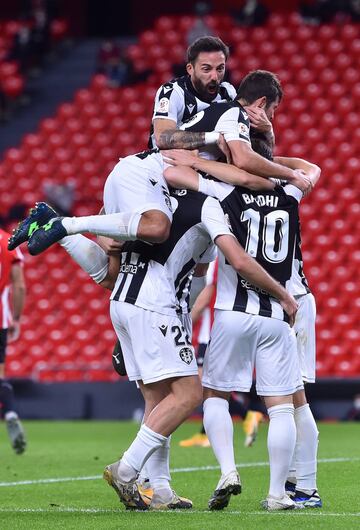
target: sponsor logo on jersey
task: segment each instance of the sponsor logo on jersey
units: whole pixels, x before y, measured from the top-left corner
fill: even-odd
[[[203,117],[204,115],[204,111],[201,111],[196,114],[180,127],[183,130],[189,127],[194,125],[200,121]]]
[[[194,357],[194,354],[192,349],[188,347],[184,347],[186,348],[182,348],[179,352],[179,355],[182,361],[189,365],[192,361]]]
[[[165,97],[161,98],[158,104],[157,111],[158,112],[163,113],[167,113],[169,109],[169,99]]]
[[[243,279],[241,279],[241,284],[243,288],[254,291],[257,293],[266,294],[264,295],[269,295],[269,293],[267,291],[260,288],[252,284],[248,281]]]
[[[167,327],[164,323],[164,325],[159,326],[159,329],[163,335],[165,337],[167,333],[168,325]]]
[[[129,274],[136,274],[139,268],[140,269],[144,269],[145,267],[145,263],[143,262],[139,262],[137,265],[133,264],[122,264],[120,268],[120,273]]]

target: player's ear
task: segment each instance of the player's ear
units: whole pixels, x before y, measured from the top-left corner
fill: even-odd
[[[186,66],[186,70],[189,75],[191,75],[191,74],[193,71],[193,65],[191,63],[187,63]]]
[[[262,96],[264,97],[259,98],[259,105],[257,105],[261,108],[265,108],[266,106],[267,100],[266,96]]]

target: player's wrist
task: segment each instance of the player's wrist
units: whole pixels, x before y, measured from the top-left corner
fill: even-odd
[[[220,137],[220,133],[218,132],[213,131],[211,132],[205,132],[205,145],[214,144],[216,144],[218,141]]]

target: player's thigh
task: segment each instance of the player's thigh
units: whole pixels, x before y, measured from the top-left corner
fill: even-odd
[[[128,378],[132,381],[137,381],[141,379],[141,372],[134,354],[131,337],[129,330],[128,319],[132,310],[130,304],[111,302],[110,307],[110,314],[114,328],[120,343],[121,349]]]
[[[197,368],[194,351],[189,338],[178,316],[164,315],[122,302],[111,301],[111,315],[113,322],[117,320],[125,327],[130,338],[133,357],[139,371],[137,378],[148,384],[170,378],[197,375]],[[129,379],[132,378],[128,371]]]
[[[104,204],[106,213],[126,212],[135,211],[139,213],[143,213],[150,210],[158,210],[164,213],[172,221],[172,209],[167,184],[160,170],[152,171],[141,165],[142,161],[133,160],[136,157],[129,157],[121,160],[115,167],[107,179],[104,189]]]
[[[230,311],[216,310],[210,340],[204,360],[202,382],[204,387],[222,391],[239,391],[248,392],[251,387],[256,348],[256,327],[253,315],[235,311]]]
[[[297,345],[297,349],[299,360],[301,373],[304,381],[311,383],[315,382],[316,350],[315,322],[316,318],[316,311],[315,298],[310,292],[309,294],[299,297],[298,300],[299,308],[296,317],[294,328],[296,335]]]
[[[300,372],[296,348],[296,343],[295,334],[288,324],[280,320],[258,316],[258,336],[255,369],[256,367],[256,388],[259,395],[266,396],[279,396],[290,395],[302,387]]]

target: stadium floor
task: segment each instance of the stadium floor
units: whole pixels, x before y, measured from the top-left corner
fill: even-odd
[[[287,529],[295,525],[300,529],[325,528],[360,528],[359,484],[360,478],[360,423],[324,423],[319,425],[320,437],[318,484],[324,504],[324,508],[272,514],[261,511],[260,503],[267,491],[269,469],[267,465],[266,437],[267,425],[261,425],[258,439],[252,448],[243,448],[243,429],[239,422],[235,424],[236,457],[243,483],[243,494],[232,499],[228,508],[222,512],[208,512],[207,501],[219,478],[219,471],[211,448],[179,448],[178,441],[198,431],[199,422],[187,422],[173,435],[171,464],[174,489],[180,494],[191,498],[195,504],[193,510],[178,512],[126,512],[113,491],[101,478],[104,466],[116,460],[132,439],[138,427],[134,422],[66,422],[28,421],[24,423],[29,442],[27,452],[21,456],[14,455],[9,445],[4,424],[0,424],[0,530],[37,529],[113,529],[124,528],[152,530],[158,528],[222,530],[230,528],[257,529]]]

